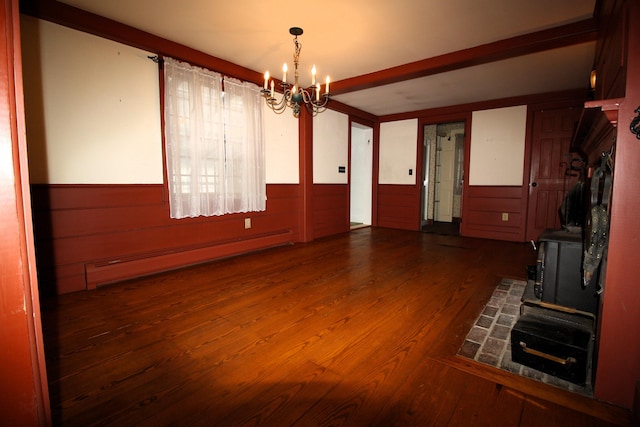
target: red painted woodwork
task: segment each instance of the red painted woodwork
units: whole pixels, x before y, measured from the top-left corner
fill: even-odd
[[[571,143],[581,110],[574,108],[537,110],[533,112],[530,158],[530,174],[528,182],[529,202],[526,233],[526,240],[537,241],[544,228],[561,229],[561,221],[559,209],[565,196],[578,179],[566,173],[571,164],[571,160],[580,156],[570,154]]]
[[[586,160],[588,165],[592,166],[597,164],[603,153],[607,152],[611,149],[615,136],[613,124],[609,117],[613,114],[611,110],[612,106],[615,105],[615,123],[618,119],[618,109],[623,98],[606,101],[609,114],[604,114],[602,101],[595,101],[585,102],[585,107],[582,111],[576,132],[572,142],[572,150],[581,154]]]
[[[298,185],[267,185],[267,211],[211,217],[188,218],[177,220],[169,218],[169,209],[163,185],[34,185],[32,189],[41,288],[48,293],[65,293],[92,288],[100,284],[165,270],[258,249],[298,241]],[[244,218],[251,218],[251,229],[244,229]]]
[[[21,12],[62,25],[122,43],[161,55],[174,57],[219,72],[228,76],[262,85],[264,79],[263,74],[240,66],[219,58],[214,57],[177,43],[137,29],[54,0],[32,0],[23,2]]]
[[[596,2],[599,35],[596,54],[597,82],[595,93],[597,99],[624,98],[618,109],[619,126],[598,141],[604,141],[616,134],[617,147],[606,287],[603,304],[599,358],[595,397],[629,408],[633,397],[633,385],[640,376],[640,341],[637,337],[637,327],[640,323],[640,289],[636,285],[637,237],[640,233],[640,196],[638,188],[640,145],[627,128],[640,101],[640,43],[640,3],[630,0],[605,0]],[[44,233],[38,235],[38,253],[51,261],[39,268],[45,277],[51,277],[73,290],[86,285],[86,263],[69,256],[62,241],[78,239],[74,252],[80,257],[84,249],[104,263],[112,254],[133,256],[178,248],[184,240],[190,249],[198,245],[198,239],[233,235],[243,241],[265,235],[256,231],[265,226],[269,233],[278,233],[289,225],[295,242],[314,239],[314,224],[310,117],[300,118],[300,186],[283,187],[283,198],[271,194],[268,214],[254,218],[254,228],[248,232],[240,228],[243,216],[208,222],[196,219],[179,224],[156,225],[154,231],[120,227],[136,227],[136,218],[110,223],[103,211],[127,212],[152,221],[159,221],[158,213],[164,209],[162,191],[144,188],[140,205],[119,205],[121,189],[74,188],[68,193],[52,186],[44,192],[45,201],[34,197],[34,205],[51,206],[50,221],[34,208],[35,223]],[[37,376],[25,371],[25,360],[31,360],[30,368],[36,371],[38,307],[29,307],[29,302],[37,301],[37,290],[28,273],[11,264],[29,251],[28,196],[3,178],[1,197],[3,231],[15,224],[26,231],[24,239],[17,241],[3,238],[0,247],[8,255],[3,257],[3,274],[15,267],[3,282],[3,291],[7,297],[19,296],[32,312],[37,327],[24,329],[22,321],[8,316],[14,312],[6,309],[2,328],[15,327],[17,332],[4,341],[20,359],[3,360],[2,366],[10,373],[11,395],[0,400],[4,406],[32,408],[30,398],[24,398],[23,390],[32,391],[35,396],[46,396],[46,390],[39,390]],[[27,13],[144,49],[177,57],[258,84],[262,82],[262,75],[149,34],[79,10],[52,0],[24,2]],[[469,187],[465,194],[462,229],[464,235],[511,240],[524,237],[523,188]],[[333,93],[343,92],[455,68],[489,59],[497,45],[492,45],[405,65],[358,78],[334,82]],[[373,222],[380,226],[415,229],[419,226],[419,190],[410,186],[380,186],[375,184]],[[520,98],[389,116],[379,120],[397,120],[405,118],[531,103],[531,97]],[[543,32],[548,40],[532,39],[533,44],[552,43],[551,32],[558,30],[565,43],[593,40],[595,32],[588,20]],[[17,1],[4,0],[5,38],[16,29]],[[3,52],[3,84],[19,73],[8,72],[18,57],[13,50]],[[514,56],[527,53],[526,39],[515,38],[500,42],[508,45]],[[26,156],[19,156],[20,168],[12,151],[16,183],[26,174]],[[597,158],[600,145],[589,148],[590,160]],[[24,215],[4,211],[14,206],[25,209]],[[12,95],[3,98],[3,108],[12,108]],[[149,211],[144,203],[146,197],[156,202],[155,207]],[[510,220],[503,224],[500,214],[506,210]],[[373,141],[378,142],[379,127],[376,122]],[[84,227],[94,227],[100,231],[96,234],[88,233]],[[91,192],[95,189],[105,197],[97,199]],[[126,243],[133,244],[136,252],[130,253]],[[106,236],[120,233],[121,241]],[[61,211],[67,207],[72,211],[71,217]],[[12,43],[3,43],[3,49],[11,49]],[[227,226],[235,231],[224,236]],[[34,194],[42,195],[42,191],[34,187]],[[21,267],[29,265],[28,255]],[[376,150],[373,163],[379,164]],[[534,96],[546,100],[548,94]],[[57,259],[69,264],[54,264]],[[47,398],[35,397],[41,403]]]
[[[336,99],[331,99],[328,105],[330,109],[347,115],[351,118],[364,123],[373,123],[377,120],[377,116],[366,112],[354,107],[347,105],[335,100]],[[372,124],[367,124],[367,126],[372,126]]]
[[[609,152],[614,142],[615,136],[614,127],[617,125],[619,104],[624,100],[620,98],[612,100],[594,101],[586,102],[575,134],[572,143],[572,149],[580,153],[586,160],[589,166],[593,166],[597,164],[601,157],[602,153]]]
[[[448,116],[459,116],[466,113],[470,115],[474,111],[502,108],[523,105],[544,105],[551,104],[552,108],[556,108],[567,103],[575,105],[580,105],[584,102],[586,94],[583,89],[537,94],[490,100],[424,110],[386,115],[378,117],[380,121],[392,121],[409,119],[418,117],[425,120],[425,123],[442,123],[449,120],[432,119],[433,117]]]
[[[380,155],[379,151],[380,131],[380,123],[378,120],[373,127],[373,141],[372,178],[372,226],[379,226],[378,214],[379,198],[379,175]]]
[[[51,419],[42,334],[33,235],[28,180],[28,166],[25,135],[20,38],[18,0],[3,0],[0,10],[0,65],[0,156],[2,160],[2,173],[0,177],[0,299],[0,340],[3,348],[0,352],[0,418],[4,426],[30,426],[51,424]]]
[[[526,215],[520,186],[468,186],[463,190],[467,192],[461,228],[461,234],[465,236],[514,241],[523,241],[525,233]],[[508,221],[502,220],[502,213],[508,213]]]
[[[626,64],[628,54],[633,51],[628,48],[626,39],[629,26],[629,14],[624,10],[630,2],[625,0],[601,0],[597,2],[594,14],[598,27],[599,36],[596,45],[595,65],[596,75],[596,85],[593,96],[597,100],[620,98],[625,96],[627,75]]]
[[[420,211],[419,207],[420,199],[420,190],[418,185],[400,185],[378,184],[377,213],[377,226],[384,227],[411,230],[420,230]]]
[[[332,84],[332,93],[336,95],[375,87],[408,80],[467,67],[543,51],[551,47],[556,48],[596,40],[596,24],[593,18],[566,25],[491,43],[398,66],[364,75],[338,81]]]
[[[610,64],[609,55],[623,60],[626,70],[624,90],[624,100],[620,103],[618,113],[618,125],[615,131],[616,141],[608,255],[604,292],[601,297],[602,305],[598,362],[594,394],[597,398],[627,408],[632,408],[635,385],[640,377],[640,338],[638,332],[640,321],[640,287],[638,283],[638,237],[640,233],[640,187],[638,181],[640,174],[640,141],[629,131],[629,125],[636,114],[634,110],[640,106],[640,49],[640,2],[634,0],[598,2],[610,18],[608,31],[601,34],[604,44],[609,38],[609,33],[616,34],[620,32],[627,36],[619,38],[620,46],[613,46],[609,49],[603,49],[597,59],[596,64]],[[623,52],[617,57],[620,47]]]
[[[313,223],[314,231],[314,237],[317,238],[349,231],[350,227],[349,220],[349,186],[345,184],[314,184],[313,191],[313,211],[314,219]]]
[[[171,251],[166,253],[150,254],[143,254],[139,256],[85,264],[86,284],[87,289],[94,289],[98,286],[155,273],[159,271],[165,271],[199,263],[207,262],[216,259],[246,253],[256,249],[263,249],[291,243],[293,233],[289,230],[262,236],[254,237],[249,240],[233,241],[202,247],[182,248],[178,251]]]
[[[313,170],[313,117],[303,108],[299,118],[299,180],[300,184],[298,189],[299,193],[299,201],[297,206],[299,229],[299,241],[308,242],[314,240],[313,229]]]

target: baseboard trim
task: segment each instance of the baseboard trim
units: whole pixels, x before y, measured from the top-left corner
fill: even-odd
[[[99,286],[143,276],[162,272],[249,252],[293,243],[293,233],[290,229],[276,233],[245,240],[229,242],[203,247],[183,249],[169,253],[157,254],[141,254],[135,257],[110,261],[105,261],[85,264],[86,289],[95,289]]]

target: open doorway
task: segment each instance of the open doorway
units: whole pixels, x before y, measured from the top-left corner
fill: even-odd
[[[350,227],[352,229],[370,226],[372,221],[372,183],[373,161],[373,128],[358,123],[352,122],[351,127],[351,145],[350,168]]]
[[[422,182],[421,225],[422,231],[458,235],[462,218],[462,193],[464,177],[464,122],[424,125],[424,140]]]

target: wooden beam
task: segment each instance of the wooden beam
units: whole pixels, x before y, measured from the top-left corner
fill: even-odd
[[[91,34],[163,56],[168,56],[210,69],[232,77],[262,85],[263,81],[263,74],[238,65],[152,34],[57,1],[49,0],[22,0],[20,6],[20,12],[61,25]]]
[[[337,81],[332,84],[332,96],[404,81],[473,66],[572,45],[588,42],[596,40],[597,34],[596,22],[593,18],[582,21],[494,42],[402,65],[355,77]]]

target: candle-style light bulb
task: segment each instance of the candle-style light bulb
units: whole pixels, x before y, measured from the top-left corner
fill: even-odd
[[[311,71],[312,77],[312,85],[315,85],[316,83],[316,68],[315,64],[314,64]]]
[[[319,100],[320,98],[320,83],[318,83],[320,82],[316,83],[316,99]]]
[[[329,90],[330,78],[328,75],[326,78],[326,82],[325,93],[328,94],[329,94]]]
[[[274,82],[272,79],[271,84],[271,88],[270,86],[271,92],[271,98],[274,98]]]
[[[283,71],[283,83],[286,83],[287,79],[287,74],[288,68],[286,63],[285,62],[282,69]]]
[[[270,76],[269,71],[266,71],[264,75],[264,88],[266,91],[268,83]]]

